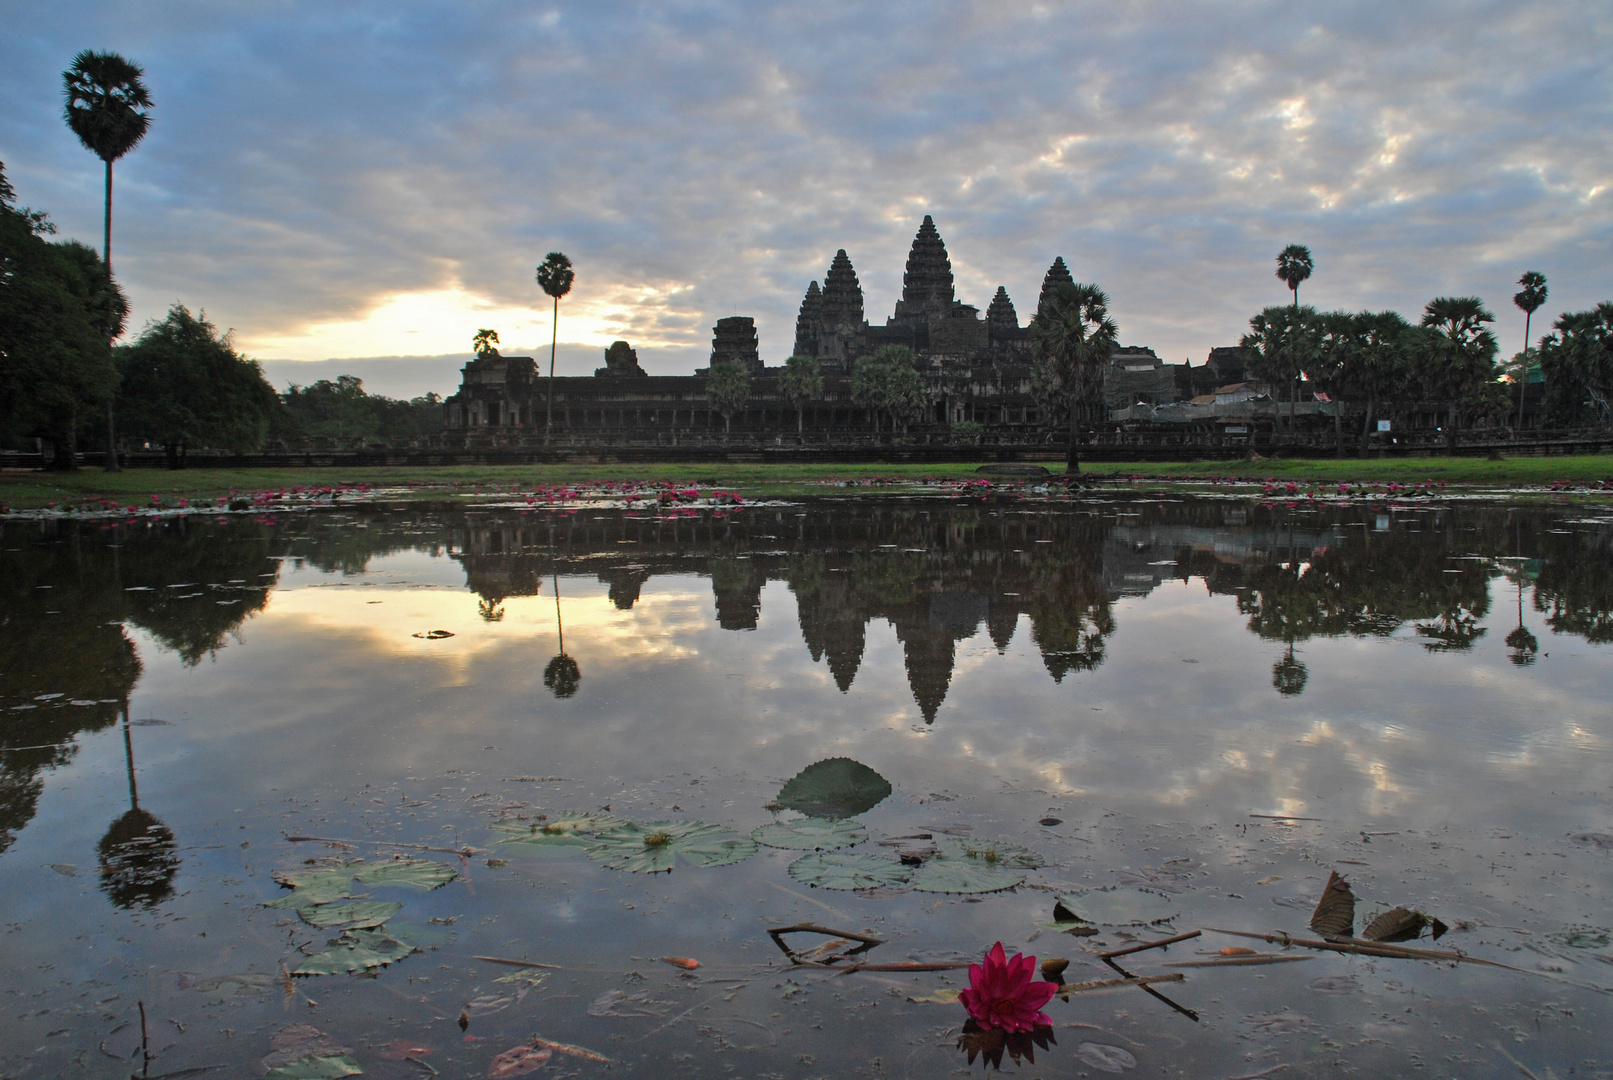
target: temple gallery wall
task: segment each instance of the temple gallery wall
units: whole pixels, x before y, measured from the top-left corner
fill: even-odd
[[[781,388],[782,365],[767,367],[760,356],[754,318],[737,316],[719,320],[713,329],[710,365],[732,363],[751,373],[749,400],[729,418],[731,432],[749,435],[803,431],[815,434],[873,432],[879,419],[852,398],[853,362],[889,344],[912,349],[925,385],[926,407],[907,426],[932,430],[968,423],[1000,436],[1031,438],[1049,429],[1045,403],[1033,393],[1033,359],[1028,320],[1025,326],[1005,288],[999,287],[984,311],[957,299],[949,254],[933,219],[926,215],[914,238],[905,268],[901,298],[881,326],[867,320],[861,284],[846,249],[836,251],[822,280],[808,284],[797,316],[794,353],[819,362],[823,391],[798,413]],[[553,379],[553,428],[560,434],[620,433],[649,438],[707,433],[725,427],[707,395],[708,367],[684,376],[647,375],[628,341],[617,341],[605,350],[605,364],[589,376]],[[1235,425],[1262,395],[1245,381],[1244,364],[1237,347],[1213,349],[1204,365],[1166,364],[1148,347],[1120,346],[1113,352],[1102,385],[1108,415],[1121,422],[1144,411],[1153,420],[1163,407],[1212,424]],[[460,390],[445,402],[447,427],[468,438],[518,441],[545,429],[550,387],[533,358],[489,352],[464,365]],[[1073,278],[1061,256],[1048,267],[1037,302],[1039,308],[1053,289]]]

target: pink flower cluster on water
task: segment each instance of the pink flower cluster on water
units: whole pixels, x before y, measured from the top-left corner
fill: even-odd
[[[959,999],[976,1023],[1010,1032],[1028,1032],[1039,1026],[1051,1026],[1051,1019],[1040,1011],[1052,998],[1057,989],[1054,983],[1033,979],[1037,958],[1021,954],[1008,959],[1000,940],[985,955],[982,963],[969,966],[970,987],[960,992]]]

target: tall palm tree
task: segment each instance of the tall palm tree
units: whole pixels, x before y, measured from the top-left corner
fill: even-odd
[[[1447,400],[1449,409],[1447,453],[1455,452],[1458,402],[1494,377],[1493,362],[1497,341],[1485,325],[1496,321],[1479,297],[1437,297],[1426,305],[1421,325],[1434,333],[1428,339],[1430,347],[1424,361],[1427,378]]]
[[[568,698],[575,695],[580,685],[580,669],[575,659],[565,652],[563,638],[563,626],[556,568],[553,578],[557,615],[557,628],[559,651],[546,665],[543,677],[544,685],[558,698]]]
[[[146,134],[150,124],[151,97],[142,79],[144,69],[116,53],[84,50],[75,56],[69,69],[64,72],[65,121],[84,146],[103,160],[105,168],[104,236],[103,257],[109,281],[112,273],[111,249],[113,184],[113,162],[132,150]],[[108,471],[119,471],[114,424],[114,402],[110,394],[107,401]],[[108,326],[108,341],[114,340],[116,333]]]
[[[1543,274],[1535,271],[1528,271],[1521,276],[1517,283],[1523,288],[1513,298],[1515,305],[1526,313],[1526,328],[1521,370],[1519,376],[1519,409],[1518,428],[1522,429],[1524,416],[1524,394],[1529,369],[1530,345],[1530,323],[1533,312],[1544,304],[1548,295],[1547,280]]]
[[[1314,268],[1312,256],[1306,245],[1290,244],[1279,253],[1276,259],[1277,265],[1276,276],[1285,282],[1293,293],[1293,307],[1298,308],[1297,293],[1299,284],[1309,278]]]
[[[1107,312],[1108,295],[1096,284],[1073,284],[1059,285],[1040,307],[1031,324],[1031,337],[1040,366],[1061,392],[1068,406],[1070,423],[1067,450],[1067,477],[1079,476],[1078,433],[1085,420],[1084,412],[1102,381],[1103,371],[1118,339],[1118,328]]]
[[[549,441],[552,427],[553,405],[553,383],[557,342],[558,300],[568,294],[574,282],[574,273],[572,261],[561,252],[555,251],[547,254],[543,263],[536,268],[536,280],[545,293],[554,299],[553,324],[545,428],[545,446]]]

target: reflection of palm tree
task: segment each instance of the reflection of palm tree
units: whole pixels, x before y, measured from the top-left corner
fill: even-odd
[[[1509,658],[1514,665],[1521,667],[1528,666],[1534,663],[1539,647],[1538,640],[1525,626],[1523,622],[1522,589],[1523,577],[1521,571],[1517,578],[1517,608],[1518,626],[1505,637],[1505,642],[1512,651]]]
[[[499,622],[503,620],[505,613],[502,606],[502,599],[484,597],[478,600],[478,613],[485,622]]]
[[[1305,664],[1296,659],[1293,648],[1293,643],[1290,639],[1286,655],[1274,665],[1272,672],[1272,685],[1283,696],[1297,696],[1304,691],[1308,678],[1308,670]]]
[[[131,809],[111,824],[97,847],[101,878],[100,886],[114,905],[120,908],[153,907],[172,896],[179,864],[174,833],[157,818],[139,806],[127,703],[123,705],[123,729]]]
[[[566,653],[564,647],[560,597],[556,572],[553,579],[556,602],[559,652],[547,665],[544,672],[544,684],[558,698],[564,699],[575,695],[580,685],[580,670],[575,660]]]

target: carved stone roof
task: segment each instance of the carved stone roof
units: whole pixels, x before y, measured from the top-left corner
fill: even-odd
[[[845,249],[839,249],[824,280],[822,292],[822,313],[824,326],[832,331],[841,326],[859,330],[864,320],[863,294],[855,271]]]
[[[758,372],[763,368],[759,357],[758,336],[753,318],[735,316],[718,320],[715,324],[710,364],[734,363],[747,370]]]
[[[1039,297],[1037,311],[1040,315],[1045,308],[1051,294],[1059,285],[1068,284],[1073,284],[1073,278],[1062,257],[1058,256],[1049,268],[1044,279]]]
[[[926,215],[913,241],[904,274],[903,304],[926,310],[947,310],[954,300],[954,281],[948,253],[931,216]]]
[[[817,356],[822,324],[823,300],[818,282],[814,280],[810,283],[799,309],[793,355]]]
[[[1019,329],[1017,313],[1005,287],[1000,285],[987,310],[986,319],[994,329]]]

